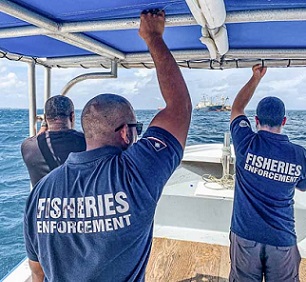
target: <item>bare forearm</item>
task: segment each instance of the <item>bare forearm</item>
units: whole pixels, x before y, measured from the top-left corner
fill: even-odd
[[[32,280],[32,282],[43,282],[44,280],[44,276],[32,274],[32,278],[31,276]]]
[[[251,78],[238,93],[233,103],[232,110],[231,120],[233,120],[236,116],[244,114],[244,111],[249,102],[253,96],[254,93],[260,81],[252,76]]]
[[[234,102],[233,108],[234,107],[236,107],[240,109],[244,110],[247,105],[251,99],[259,83],[259,80],[256,80],[253,76],[248,82],[239,92]]]
[[[36,135],[38,135],[43,133],[47,131],[48,129],[48,128],[44,126],[42,127],[41,127],[39,131],[38,131]]]
[[[161,92],[166,104],[165,108],[155,116],[150,125],[153,126],[158,126],[163,128],[173,134],[181,144],[183,148],[185,145],[191,118],[192,106],[188,90],[182,75],[176,62],[162,39],[161,38],[155,40],[148,45],[150,51],[155,64],[158,79]]]
[[[44,280],[44,273],[42,268],[39,262],[29,260],[29,265],[32,273],[31,278],[32,278],[32,282],[43,282]]]
[[[159,12],[146,13],[142,13],[141,18],[141,22],[139,32],[140,36],[144,39],[148,47],[154,62],[161,92],[167,106],[155,116],[149,126],[157,126],[166,130],[176,137],[177,139],[184,148],[190,122],[192,109],[191,102],[188,90],[182,75],[178,66],[162,37],[164,29],[165,19],[165,15],[163,11],[157,11]]]
[[[237,116],[245,114],[244,112],[245,108],[249,102],[253,95],[262,77],[265,75],[267,68],[262,66],[262,65],[257,64],[252,67],[253,74],[251,78],[239,92],[236,97],[233,104],[231,114],[231,116],[230,121],[234,120]]]
[[[187,87],[184,80],[180,70],[176,62],[165,43],[161,37],[157,37],[147,43],[152,57],[155,64],[158,79],[162,95],[167,105],[168,106],[179,107],[183,108],[185,106],[191,105],[191,103]]]

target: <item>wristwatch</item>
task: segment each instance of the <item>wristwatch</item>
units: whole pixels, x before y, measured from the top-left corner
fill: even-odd
[[[41,127],[47,127],[48,126],[46,121],[42,121],[41,123]]]

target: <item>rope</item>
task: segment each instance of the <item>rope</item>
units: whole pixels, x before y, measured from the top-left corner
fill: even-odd
[[[223,145],[222,150],[223,155],[230,156],[231,154],[231,147],[230,146],[226,147],[224,147]]]
[[[220,178],[216,178],[216,177],[210,174],[204,174],[203,176],[202,174],[202,179],[205,181],[204,186],[209,189],[216,190],[225,190],[225,189],[229,190],[233,190],[234,188],[235,174],[226,174]],[[209,183],[218,184],[219,187],[213,187],[206,184],[211,184]]]

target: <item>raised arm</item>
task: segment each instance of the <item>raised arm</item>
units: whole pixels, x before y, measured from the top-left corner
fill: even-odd
[[[247,105],[252,97],[262,77],[265,75],[267,68],[260,65],[254,65],[252,69],[253,73],[252,77],[250,79],[239,92],[236,97],[233,103],[231,113],[230,121],[234,120],[237,116],[245,114],[244,110]]]
[[[41,123],[41,125],[40,129],[37,133],[36,135],[38,135],[48,130],[48,125],[46,121],[44,119]]]
[[[177,138],[177,139],[184,148],[190,123],[192,107],[188,90],[182,75],[177,64],[165,43],[162,36],[164,31],[165,19],[165,14],[162,10],[155,13],[142,13],[139,34],[145,41],[148,47],[155,65],[160,88],[161,92],[167,106],[155,116],[149,126],[158,126],[168,131]]]

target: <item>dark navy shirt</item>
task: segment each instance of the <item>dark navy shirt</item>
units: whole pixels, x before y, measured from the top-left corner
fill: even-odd
[[[183,150],[179,142],[169,132],[157,127],[150,127],[139,141],[124,152],[115,147],[104,147],[89,151],[77,153],[71,153],[64,165],[54,170],[34,187],[28,199],[25,212],[24,229],[27,253],[29,258],[34,261],[39,261],[45,273],[45,281],[144,281],[146,265],[149,257],[152,239],[154,213],[164,185],[181,161]]]
[[[304,148],[298,145],[291,143],[286,135],[278,134],[262,130],[257,133],[253,132],[249,121],[246,116],[242,115],[233,120],[231,124],[231,131],[236,157],[236,170],[234,204],[231,226],[231,230],[239,236],[249,240],[253,240],[260,243],[278,246],[291,246],[296,244],[296,237],[294,223],[294,201],[293,199],[296,185],[301,189],[306,189],[305,181],[306,173],[306,152]]]

